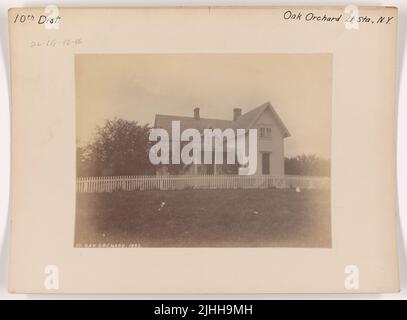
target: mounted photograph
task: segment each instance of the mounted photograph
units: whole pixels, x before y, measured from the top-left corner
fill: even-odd
[[[332,54],[234,53],[207,53],[203,54],[75,54],[76,133],[76,210],[74,244],[75,248],[154,247],[253,247],[332,248],[331,219],[331,115],[332,91]]]

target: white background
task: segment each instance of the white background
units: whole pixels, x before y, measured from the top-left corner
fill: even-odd
[[[3,0],[0,4],[0,142],[0,299],[73,299],[77,298],[118,299],[238,299],[375,299],[407,299],[407,143],[403,138],[407,136],[407,67],[405,61],[407,57],[406,49],[407,17],[407,1],[331,1],[266,1],[232,1],[205,1],[187,0],[181,1],[161,0],[139,1],[93,1],[65,0],[39,1]],[[10,177],[10,92],[7,9],[14,7],[44,7],[51,4],[63,7],[135,6],[182,5],[206,6],[211,5],[315,5],[376,5],[397,6],[399,10],[398,41],[398,72],[397,76],[398,114],[398,152],[397,156],[398,166],[398,230],[399,249],[401,292],[396,294],[369,295],[363,294],[321,295],[292,294],[248,295],[192,295],[188,296],[182,295],[134,295],[118,296],[100,295],[96,296],[84,295],[31,295],[9,294],[7,290],[8,264],[10,229],[9,197]]]

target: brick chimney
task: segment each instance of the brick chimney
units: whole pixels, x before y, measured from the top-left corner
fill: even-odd
[[[233,111],[233,120],[235,121],[240,117],[242,113],[242,109],[240,108],[234,108]]]
[[[200,109],[201,108],[198,107],[194,108],[194,118],[197,120],[201,119],[200,118]]]

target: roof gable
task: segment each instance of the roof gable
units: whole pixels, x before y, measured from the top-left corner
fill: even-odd
[[[266,102],[258,107],[242,115],[236,122],[239,127],[248,129],[254,127],[258,120],[261,116],[267,110],[269,110],[279,126],[282,131],[284,138],[290,136],[290,133],[273,107],[270,102]]]

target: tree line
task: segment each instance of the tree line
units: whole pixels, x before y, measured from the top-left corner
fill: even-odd
[[[330,160],[314,155],[313,154],[309,155],[302,154],[294,157],[285,157],[284,165],[285,169],[285,174],[292,175],[319,176],[330,176]]]

